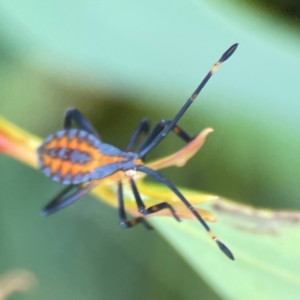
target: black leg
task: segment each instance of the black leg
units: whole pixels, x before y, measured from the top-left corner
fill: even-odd
[[[182,107],[176,115],[168,125],[154,138],[150,144],[141,151],[140,156],[143,157],[153,148],[165,138],[168,133],[172,130],[189,107],[194,101],[213,74],[217,71],[221,64],[225,61],[233,54],[236,49],[238,45],[239,44],[234,44],[229,48],[213,66],[194,92]]]
[[[66,129],[70,129],[72,124],[71,125],[73,119],[77,124],[78,124],[80,128],[95,136],[100,140],[101,140],[97,132],[90,122],[86,119],[80,111],[74,108],[71,108],[67,110],[65,114],[64,124],[64,128]]]
[[[142,134],[148,134],[150,125],[148,118],[143,118],[140,122],[137,128],[131,137],[129,142],[127,146],[125,151],[127,152],[132,151],[132,149],[134,145],[138,139],[141,135]]]
[[[123,194],[123,190],[121,181],[119,181],[118,184],[118,197],[119,217],[119,221],[122,228],[130,228],[137,225],[138,224],[142,223],[147,229],[151,230],[152,228],[146,221],[144,218],[140,217],[127,221],[126,214],[124,206]]]
[[[148,208],[146,208],[143,202],[139,193],[136,185],[133,179],[131,177],[130,179],[130,184],[133,191],[133,193],[135,197],[138,209],[138,211],[145,215],[148,215],[159,211],[163,209],[169,209],[172,214],[176,220],[180,222],[181,221],[177,214],[176,214],[175,210],[169,203],[165,202],[160,203],[152,206]]]
[[[66,188],[60,193],[48,204],[45,207],[42,211],[42,214],[47,215],[49,215],[55,212],[60,210],[65,207],[68,206],[78,200],[83,196],[89,192],[93,187],[91,184],[82,188],[78,186],[69,186]],[[71,191],[73,188],[77,188],[77,191],[76,191],[68,196],[64,197],[67,193]]]
[[[219,241],[217,237],[209,227],[202,217],[201,216],[188,201],[175,186],[159,173],[142,165],[138,165],[137,167],[136,165],[136,170],[147,174],[151,176],[168,187],[174,192],[193,214],[203,226],[208,233],[210,237],[214,240],[226,256],[233,260],[234,260],[234,258],[231,252],[223,243]]]
[[[141,145],[138,150],[138,152],[140,152],[144,150],[147,146],[151,144],[154,139],[162,132],[165,127],[171,123],[171,120],[163,119],[158,122],[158,123],[151,132]],[[183,140],[188,143],[194,139],[196,137],[192,137],[188,134],[180,127],[179,127],[176,123],[172,129],[172,130],[175,134]]]

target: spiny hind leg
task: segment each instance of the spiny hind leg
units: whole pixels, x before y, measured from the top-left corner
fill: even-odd
[[[118,202],[119,218],[119,222],[122,228],[130,228],[142,223],[146,228],[146,229],[150,230],[153,229],[147,222],[143,217],[139,217],[128,221],[127,220],[126,214],[124,206],[123,191],[122,183],[120,180],[118,183]]]
[[[181,221],[177,214],[176,213],[175,209],[169,203],[165,202],[160,203],[152,206],[148,208],[146,208],[141,198],[140,194],[134,181],[131,177],[130,179],[130,183],[136,202],[138,209],[138,211],[145,215],[147,215],[158,212],[159,211],[165,209],[169,209],[174,218],[178,221]]]
[[[84,187],[72,185],[68,186],[61,192],[51,201],[46,205],[42,211],[43,216],[44,215],[49,215],[54,213],[70,205],[81,198],[82,197],[86,194],[92,189],[92,185],[90,184]],[[69,195],[67,195],[73,188],[77,188],[77,190]]]

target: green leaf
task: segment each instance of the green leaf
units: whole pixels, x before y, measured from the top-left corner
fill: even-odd
[[[242,213],[243,211],[233,213],[227,210],[220,215],[220,211],[214,210],[219,220],[217,224],[212,226],[218,234],[219,239],[229,247],[235,256],[236,261],[228,260],[204,232],[196,222],[186,221],[184,223],[178,224],[171,220],[163,220],[157,219],[153,220],[163,235],[185,259],[214,289],[223,299],[242,299],[246,300],[259,299],[263,300],[268,299],[299,299],[300,277],[299,263],[300,259],[300,228],[299,224],[300,214],[295,212],[283,213],[253,209],[252,215]]]

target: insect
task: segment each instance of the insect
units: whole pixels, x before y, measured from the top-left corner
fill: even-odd
[[[210,78],[217,70],[223,62],[227,60],[235,51],[239,44],[233,44],[214,65],[191,96],[172,120],[163,119],[150,131],[149,119],[143,118],[131,137],[124,152],[111,145],[103,143],[91,123],[76,109],[68,109],[65,114],[64,129],[48,136],[37,150],[39,167],[45,175],[55,181],[67,186],[64,190],[55,197],[42,211],[44,215],[49,215],[71,204],[87,193],[104,178],[109,177],[117,183],[118,208],[120,225],[124,228],[129,228],[141,223],[148,229],[152,229],[142,216],[127,221],[124,205],[122,186],[122,181],[128,179],[135,199],[138,211],[145,216],[164,209],[168,209],[176,220],[180,221],[173,207],[166,201],[147,208],[144,204],[133,178],[136,172],[143,172],[165,185],[177,195],[202,225],[219,247],[230,259],[234,260],[233,254],[217,237],[209,227],[201,216],[175,186],[159,173],[145,166],[144,159],[148,152],[156,146],[172,131],[188,144],[193,138],[176,124],[196,98]],[[136,152],[132,152],[133,147],[141,135],[146,135],[145,139],[138,148]],[[76,122],[80,129],[71,128],[72,120]]]

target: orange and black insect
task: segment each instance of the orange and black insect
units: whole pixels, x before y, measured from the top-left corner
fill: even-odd
[[[129,180],[136,202],[138,211],[146,216],[163,209],[169,209],[175,219],[180,220],[174,209],[169,203],[165,202],[146,208],[136,186],[133,177],[137,171],[145,173],[162,183],[172,190],[190,210],[206,230],[219,247],[230,259],[234,260],[232,253],[224,244],[220,242],[201,216],[175,186],[159,173],[145,166],[143,162],[147,153],[156,146],[172,131],[186,142],[190,142],[193,138],[176,124],[201,91],[212,75],[216,72],[220,65],[230,57],[239,45],[235,44],[230,47],[214,65],[198,87],[172,120],[162,119],[149,134],[149,120],[144,117],[131,137],[126,149],[122,151],[115,147],[102,142],[95,129],[83,115],[76,109],[67,110],[64,121],[64,129],[57,132],[47,137],[37,151],[40,168],[46,176],[57,182],[68,186],[42,210],[45,215],[51,214],[71,204],[87,193],[105,177],[109,177],[117,182],[118,190],[119,223],[124,228],[130,228],[142,222],[148,229],[152,229],[143,217],[139,217],[128,221],[125,214],[122,187],[122,180]],[[148,135],[135,152],[131,152],[133,147],[138,139],[143,134]],[[72,119],[78,124],[80,129],[71,128]],[[76,190],[69,195],[72,189]]]

